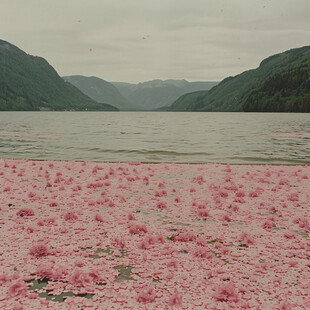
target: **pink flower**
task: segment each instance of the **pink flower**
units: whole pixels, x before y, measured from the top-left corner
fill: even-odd
[[[246,201],[242,198],[236,198],[235,197],[234,202],[239,203],[245,203]]]
[[[290,260],[292,261],[288,261],[290,262],[288,263],[290,267],[296,267],[298,265],[298,261],[294,260]]]
[[[249,193],[249,197],[255,198],[253,197],[258,197],[258,193],[254,191]]]
[[[30,250],[30,254],[36,257],[37,258],[38,258],[49,255],[49,251],[47,245],[45,244],[40,244],[33,246]]]
[[[201,237],[197,237],[196,241],[197,245],[202,246],[206,246],[207,245],[206,242],[205,238]]]
[[[132,235],[133,234],[148,233],[146,232],[148,231],[145,225],[133,224],[132,223],[129,227],[129,231]]]
[[[176,259],[173,259],[167,263],[167,267],[171,267],[176,268],[178,267],[178,263]]]
[[[231,219],[229,215],[227,214],[226,213],[223,217],[223,220],[229,222],[231,222]]]
[[[16,303],[12,309],[13,310],[23,310],[24,309],[22,305],[23,304],[17,303]]]
[[[72,189],[74,190],[72,191],[79,191],[83,188],[79,185],[78,185]]]
[[[46,185],[46,187],[52,187],[51,183],[49,182],[47,182]]]
[[[194,253],[195,258],[196,257],[203,258],[212,259],[212,255],[210,251],[205,247],[197,247],[197,248]]]
[[[55,280],[64,279],[62,278],[68,274],[68,270],[67,266],[65,266],[61,265],[63,266],[58,266],[58,267],[53,269],[53,273],[52,278]]]
[[[37,299],[38,297],[37,293],[30,293],[29,295],[28,293],[28,298],[31,299]]]
[[[161,255],[170,255],[170,256],[176,251],[170,247],[172,246],[168,246],[168,245],[164,247],[160,252]]]
[[[282,302],[280,305],[280,310],[292,310],[293,309],[291,305],[287,302]]]
[[[205,209],[199,209],[198,211],[198,215],[201,217],[205,218],[209,216],[209,212]]]
[[[232,207],[233,212],[234,211],[235,212],[239,211],[239,207],[235,205]]]
[[[144,177],[143,179],[143,183],[146,185],[149,185],[149,178],[148,177]]]
[[[296,235],[294,233],[290,232],[286,232],[285,234],[284,232],[284,237],[288,239],[295,239],[296,237]]]
[[[64,218],[66,221],[71,220],[76,220],[78,218],[76,214],[73,212],[70,211],[66,213],[64,217]]]
[[[36,271],[36,274],[41,278],[39,279],[48,278],[52,278],[53,276],[54,264],[51,262],[45,262],[47,263],[40,264]]]
[[[29,192],[28,195],[29,198],[32,198],[36,196],[36,194],[32,192]]]
[[[138,248],[144,250],[148,249],[149,244],[144,240],[143,240],[138,244]]]
[[[21,217],[26,216],[32,216],[34,215],[34,211],[32,209],[28,208],[23,208],[25,209],[20,209],[16,214],[16,215]]]
[[[125,242],[123,238],[116,238],[118,237],[114,238],[113,242],[113,246],[114,244],[115,246],[123,249],[124,247],[125,249]]]
[[[169,299],[168,304],[170,306],[180,306],[181,308],[182,304],[182,294],[181,294],[175,289],[174,293],[173,293]]]
[[[74,179],[71,177],[64,183],[67,185],[73,184],[72,183]],[[81,186],[77,186],[79,187]],[[81,189],[82,188],[80,188],[80,189]]]
[[[189,231],[184,231],[186,232],[181,232],[177,234],[172,235],[173,241],[177,241],[186,242],[195,240],[196,238],[195,234]]]
[[[104,205],[105,204],[105,200],[103,199],[97,199],[96,204],[99,205]]]
[[[93,188],[94,189],[98,188],[103,187],[103,183],[99,182],[95,183],[91,183],[87,185],[87,188]]]
[[[31,226],[30,226],[25,230],[29,233],[33,233],[34,232],[34,228]]]
[[[141,303],[150,303],[154,301],[155,300],[155,296],[154,289],[151,287],[147,288],[146,288],[137,293],[137,301]]]
[[[286,179],[280,179],[279,184],[280,185],[284,185],[288,183],[289,181]]]
[[[299,199],[299,197],[298,193],[292,193],[286,198],[290,201],[298,201]]]
[[[268,220],[267,221],[263,223],[262,227],[265,229],[272,229],[274,227],[274,223],[272,221]]]
[[[99,272],[97,270],[93,270],[88,273],[91,278],[92,278],[92,282],[97,283],[101,281],[102,279]]]
[[[94,282],[92,277],[91,277],[89,273],[86,272],[81,269],[75,269],[72,275],[71,280],[74,284],[82,285],[82,286],[93,283]]]
[[[64,179],[60,177],[56,177],[58,178],[55,178],[54,182],[55,184],[60,183],[64,180]]]
[[[8,292],[10,297],[14,297],[26,295],[27,291],[28,288],[26,283],[24,281],[20,280],[14,284],[9,288],[9,292]]]
[[[243,232],[240,237],[240,241],[244,244],[249,245],[249,244],[253,244],[254,242],[253,240],[247,233]]]
[[[218,301],[226,302],[230,302],[231,301],[236,302],[239,300],[237,295],[235,291],[235,288],[233,284],[228,283],[228,284],[223,285],[218,287],[214,296],[214,298]]]
[[[167,196],[167,192],[164,190],[160,191],[156,191],[155,193],[155,197],[158,197]]]
[[[129,213],[128,216],[128,220],[131,220],[129,221],[134,220],[135,220],[135,218],[132,213]]]
[[[44,218],[46,219],[41,219],[36,223],[40,226],[50,226],[55,225],[55,218]]]
[[[228,193],[226,192],[221,192],[223,191],[219,192],[219,196],[223,198],[227,198],[228,197]]]
[[[115,203],[113,201],[109,201],[108,206],[111,207],[115,207]]]
[[[160,202],[157,204],[157,208],[160,209],[166,209],[167,207],[166,203],[162,202]]]
[[[95,220],[99,222],[104,222],[104,220],[102,216],[98,213],[95,215]]]
[[[9,276],[7,274],[3,273],[4,274],[0,274],[0,282],[1,284],[5,283],[9,281]]]
[[[302,218],[301,220],[300,218],[299,225],[300,228],[304,228],[309,229],[310,227],[310,226],[309,222],[307,218]]]
[[[205,181],[203,177],[204,176],[197,176],[196,178],[195,176],[192,180],[193,183],[199,183],[197,184],[202,185]]]
[[[163,243],[161,244],[165,243],[165,240],[163,236],[159,234],[156,236],[156,238],[158,243]]]

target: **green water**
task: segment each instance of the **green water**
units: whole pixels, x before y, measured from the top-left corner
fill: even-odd
[[[205,163],[209,162],[251,164],[265,163],[272,164],[310,164],[310,114],[260,113],[191,113],[169,112],[0,112],[0,158],[52,159],[61,160],[128,162],[127,161]]]

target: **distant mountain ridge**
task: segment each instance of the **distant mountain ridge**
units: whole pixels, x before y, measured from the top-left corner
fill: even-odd
[[[310,45],[305,47],[297,48],[278,54],[269,57],[262,61],[259,67],[256,69],[246,71],[234,77],[229,77],[225,79],[209,91],[199,91],[186,94],[178,98],[169,108],[170,111],[222,111],[233,112],[237,111],[260,112],[310,112]]]
[[[90,110],[117,111],[116,107],[103,103],[99,103],[90,98],[69,83],[65,82],[57,73],[51,65],[43,58],[29,55],[15,46],[6,41],[0,40],[0,110],[27,110],[31,111],[42,110]]]
[[[125,98],[113,84],[94,76],[88,77],[80,75],[74,75],[72,76],[67,76],[61,77],[66,81],[70,83],[76,87],[89,97],[98,102],[104,102],[112,105],[116,107],[121,110],[135,110],[141,108],[139,105],[132,103]]]
[[[111,82],[119,90],[121,94],[131,102],[137,104],[145,110],[154,110],[162,107],[171,105],[178,97],[189,92],[200,90],[209,90],[214,86],[218,84],[218,82],[189,82],[185,80],[172,80],[174,79],[164,80],[157,79],[155,80],[148,81],[141,83],[135,84],[120,82]]]

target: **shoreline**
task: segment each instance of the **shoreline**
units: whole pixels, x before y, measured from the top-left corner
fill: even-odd
[[[57,162],[72,162],[79,163],[90,162],[106,164],[126,164],[133,165],[138,164],[145,165],[152,164],[150,165],[157,164],[164,164],[187,165],[216,165],[249,166],[305,166],[310,166],[310,162],[305,162],[301,160],[296,160],[296,163],[267,163],[269,162],[263,163],[241,163],[209,162],[160,162],[154,161],[156,162],[149,161],[145,162],[135,161],[114,161],[92,160],[82,160],[60,159],[38,159],[24,158],[0,157],[0,160],[8,160],[23,161],[42,162],[46,161]],[[270,160],[273,161],[278,161],[276,160]]]
[[[0,163],[1,236],[0,261],[0,307],[11,309],[22,306],[26,309],[52,308],[57,309],[85,307],[107,309],[139,309],[145,307],[149,309],[169,309],[175,307],[179,309],[274,309],[279,306],[288,309],[306,309],[310,307],[308,298],[310,271],[309,267],[310,235],[310,169],[310,165],[224,164],[206,163],[202,164],[158,163],[121,163],[11,159],[1,158]]]

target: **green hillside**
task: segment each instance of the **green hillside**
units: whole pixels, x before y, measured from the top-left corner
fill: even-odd
[[[107,104],[97,102],[91,99],[69,83],[64,81],[48,63],[45,59],[29,55],[10,43],[0,40],[0,110],[20,110],[24,111],[49,110],[95,110],[114,111],[118,109]]]
[[[106,81],[100,78],[92,76],[88,77],[80,75],[74,75],[72,76],[64,76],[63,79],[76,87],[85,94],[94,100],[98,102],[105,102],[114,106],[123,111],[130,110],[138,110],[142,108],[136,104],[129,102],[119,91],[113,84]]]
[[[171,105],[170,110],[175,111],[245,111],[254,112],[258,111],[263,112],[309,112],[310,100],[309,101],[310,91],[309,87],[310,67],[310,45],[304,47],[290,50],[270,57],[262,61],[258,68],[244,72],[234,77],[228,77],[209,91],[203,92],[195,92],[182,96]]]
[[[210,89],[214,86],[218,84],[218,82],[189,82],[185,80],[175,80],[171,79],[167,80],[160,80],[158,79],[136,84],[123,83],[119,83],[115,82],[113,83],[128,101],[137,104],[144,110],[157,110],[162,107],[164,110],[174,102],[178,98],[182,95],[195,91],[202,90],[206,91]]]

